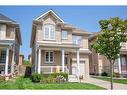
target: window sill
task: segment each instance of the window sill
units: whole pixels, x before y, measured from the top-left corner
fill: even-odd
[[[53,42],[57,41],[55,39],[51,39],[47,40],[49,39],[44,39],[44,41],[55,41]]]
[[[44,62],[44,64],[54,64],[54,62]]]
[[[60,39],[63,40],[68,40],[68,38],[63,38],[65,39]]]

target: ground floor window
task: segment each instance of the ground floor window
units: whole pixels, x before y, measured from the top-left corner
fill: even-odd
[[[0,50],[0,63],[6,63],[6,50]]]
[[[45,62],[48,63],[53,63],[54,61],[54,52],[52,51],[46,51],[45,54]]]
[[[4,74],[5,69],[5,65],[1,65],[0,68],[0,74]]]

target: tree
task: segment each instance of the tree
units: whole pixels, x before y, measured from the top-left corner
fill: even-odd
[[[120,43],[122,42],[126,42],[127,41],[126,37],[127,38],[126,34],[127,30],[127,20],[123,20],[118,17],[113,17],[115,18],[111,18],[107,20],[100,20],[99,23],[101,28],[101,32],[98,34],[96,39],[91,45],[91,46],[96,52],[97,53],[101,54],[102,55],[107,56],[105,57],[109,60],[110,64],[110,69],[111,85],[111,89],[113,89],[113,74],[114,68],[113,68],[115,61],[119,56],[121,47]]]

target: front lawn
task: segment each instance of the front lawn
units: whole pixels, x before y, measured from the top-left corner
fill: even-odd
[[[127,84],[127,79],[113,79],[114,83],[116,83]],[[110,81],[110,78],[108,77],[93,77],[95,78],[107,81]]]
[[[84,83],[67,83],[59,84],[55,83],[53,84],[49,84],[43,83],[45,84],[41,83],[36,83],[30,82],[32,81],[28,78],[24,78],[20,77],[22,78],[18,78],[14,81],[2,82],[0,84],[0,89],[38,89],[42,90],[40,89],[58,90],[56,89],[62,90],[67,89],[65,90],[71,89],[75,89],[76,90],[77,89],[82,90],[85,89],[83,90],[88,89],[92,90],[97,89],[105,89],[103,88],[92,84]]]

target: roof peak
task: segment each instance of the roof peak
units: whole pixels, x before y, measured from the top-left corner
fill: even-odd
[[[1,13],[0,14],[0,22],[8,22],[15,23],[16,25],[17,22],[4,15]]]
[[[45,16],[46,15],[51,12],[53,15],[63,23],[65,22],[55,13],[52,9],[51,9],[47,11],[35,19],[36,20],[40,19],[40,18]]]

